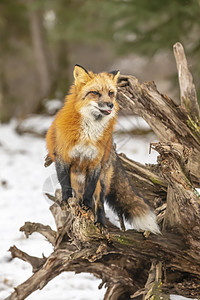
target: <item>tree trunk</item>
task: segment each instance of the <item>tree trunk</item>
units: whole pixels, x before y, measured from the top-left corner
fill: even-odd
[[[52,80],[51,67],[51,63],[49,58],[48,51],[45,44],[45,40],[43,24],[44,20],[43,19],[43,14],[42,9],[37,9],[33,6],[35,5],[34,0],[29,0],[30,6],[29,18],[30,20],[30,29],[32,42],[35,56],[35,60],[38,73],[38,80],[40,83],[40,91],[41,97],[47,97],[49,94],[51,86]]]
[[[86,212],[80,207],[75,198],[71,198],[68,206],[60,208],[59,192],[56,197],[48,196],[55,202],[50,209],[55,219],[58,231],[54,231],[49,227],[41,224],[28,222],[20,229],[28,236],[36,231],[45,236],[54,247],[54,252],[47,258],[38,258],[30,256],[15,247],[10,248],[13,257],[17,257],[30,263],[33,268],[33,275],[26,281],[17,287],[7,300],[23,300],[34,291],[42,288],[52,279],[64,271],[88,272],[103,280],[101,286],[106,285],[107,290],[103,300],[132,299],[169,299],[170,293],[191,297],[200,297],[200,197],[195,188],[200,186],[200,130],[196,96],[192,98],[192,104],[188,106],[184,102],[179,106],[166,96],[159,93],[154,83],[148,83],[140,84],[134,76],[121,76],[119,82],[118,100],[120,107],[140,115],[146,120],[159,138],[159,142],[151,145],[159,154],[157,165],[146,166],[130,160],[124,155],[119,156],[130,179],[141,195],[148,199],[155,206],[162,235],[146,235],[130,230],[123,232],[107,221],[107,230],[102,230],[92,223],[94,218],[92,212]],[[191,79],[188,83],[186,78],[188,88],[183,92],[187,100],[191,98],[190,90],[195,89]],[[175,46],[180,55],[184,54],[182,47]],[[113,156],[117,154],[113,150]]]

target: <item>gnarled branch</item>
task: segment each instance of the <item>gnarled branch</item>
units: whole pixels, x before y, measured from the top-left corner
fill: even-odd
[[[200,112],[197,97],[196,90],[194,85],[192,76],[188,68],[188,66],[186,58],[182,44],[178,42],[173,46],[174,54],[176,62],[178,74],[179,84],[180,88],[180,92],[181,106],[185,108],[192,119],[196,122],[200,120]]]

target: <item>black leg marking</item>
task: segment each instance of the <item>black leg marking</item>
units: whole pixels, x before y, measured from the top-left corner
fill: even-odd
[[[118,214],[119,221],[120,225],[122,231],[126,231],[126,228],[124,223],[124,219],[122,214]]]
[[[89,208],[92,208],[93,204],[93,195],[95,191],[96,187],[99,177],[100,173],[100,169],[98,168],[91,172],[87,172],[85,188],[85,191],[83,197],[83,205]]]
[[[71,166],[65,163],[61,162],[58,160],[56,160],[56,170],[58,179],[61,185],[62,191],[62,200],[68,202],[68,200],[71,196],[72,198],[72,190],[71,183],[70,172]]]
[[[106,188],[104,183],[103,182],[103,181],[100,182],[101,186],[101,190],[99,199],[96,201],[98,201],[95,215],[95,223],[99,223],[103,225],[104,227],[105,225],[105,217],[104,204]]]

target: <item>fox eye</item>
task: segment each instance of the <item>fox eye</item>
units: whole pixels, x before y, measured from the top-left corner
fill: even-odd
[[[114,92],[113,91],[109,91],[108,95],[110,96],[108,97],[114,96]]]
[[[91,94],[101,96],[101,94],[97,91],[92,91],[89,93],[93,93]]]
[[[91,91],[87,92],[87,93],[84,98],[85,99],[89,94],[96,95],[94,96],[98,95],[100,98],[101,94],[97,91]]]
[[[96,91],[91,91],[92,94],[96,95],[100,94]]]

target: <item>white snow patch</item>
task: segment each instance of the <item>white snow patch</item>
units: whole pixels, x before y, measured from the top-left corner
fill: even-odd
[[[54,118],[55,117],[50,116],[38,115],[32,114],[34,115],[29,115],[27,118],[20,122],[20,124],[18,125],[20,132],[31,132],[42,135],[43,136],[45,135],[52,122]]]
[[[46,99],[45,98],[44,105],[48,113],[52,115],[54,114],[63,106],[63,102],[61,100],[57,99],[52,99],[50,100]]]
[[[135,129],[150,129],[150,127],[146,121],[142,118],[139,116],[135,116],[129,115],[131,116],[123,115],[125,116],[122,115],[118,117],[118,121],[115,127],[115,131],[119,130],[128,131]]]
[[[118,134],[117,131],[125,131],[123,132],[129,131],[133,129],[150,129],[149,125],[139,116],[120,116],[116,125],[115,130],[114,137],[114,141],[117,146],[117,152],[119,153],[123,152],[130,158],[138,162],[143,163],[152,163],[152,164],[157,162],[157,157],[158,153],[152,149],[150,152],[150,143],[156,142],[158,141],[154,133],[151,133],[147,135],[142,136],[135,136],[128,134]]]
[[[192,298],[188,298],[180,296],[174,295],[170,295],[170,299],[173,300],[181,300],[192,299]],[[195,299],[193,297],[193,300],[197,300],[199,300],[195,298]]]

